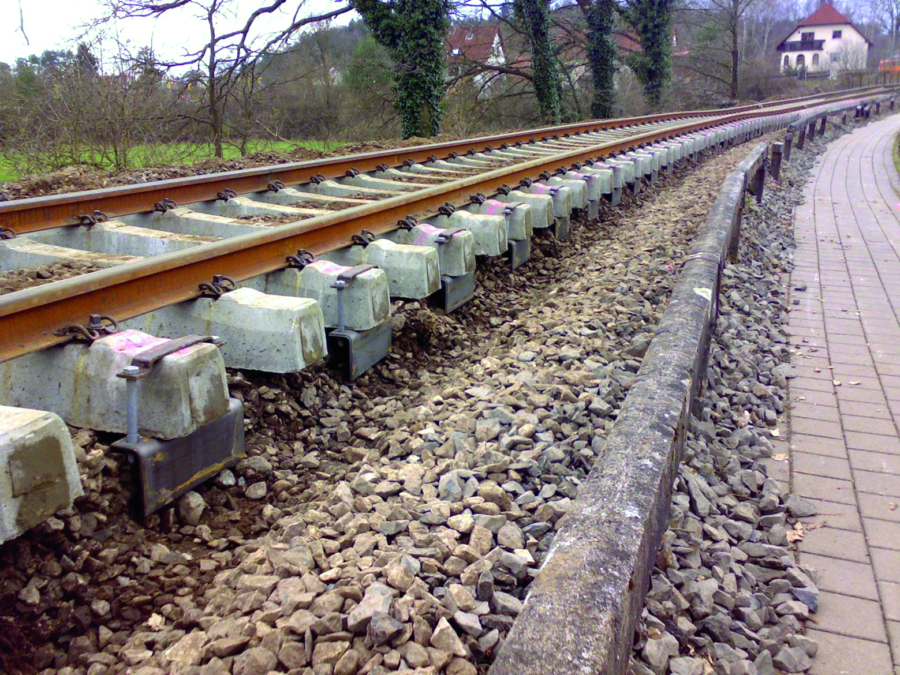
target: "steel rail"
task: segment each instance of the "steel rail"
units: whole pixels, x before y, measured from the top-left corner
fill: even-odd
[[[339,178],[354,169],[364,173],[376,170],[379,165],[400,166],[406,161],[423,162],[434,156],[482,150],[492,145],[526,143],[552,136],[579,135],[585,133],[695,117],[717,118],[723,114],[736,114],[766,109],[763,103],[726,110],[668,113],[638,117],[586,122],[400,149],[394,149],[293,163],[144,183],[133,185],[0,202],[0,226],[22,234],[68,226],[80,225],[98,211],[112,218],[154,210],[156,204],[166,199],[182,204],[216,199],[227,187],[239,195],[266,190],[276,181],[288,184],[308,182],[318,174],[326,178]],[[780,101],[774,104],[797,104],[812,100],[821,101],[872,93],[885,87],[867,87],[823,96],[810,96]]]
[[[319,254],[353,243],[351,237],[365,228],[379,235],[395,229],[397,221],[408,216],[433,213],[446,202],[467,202],[475,192],[491,193],[508,184],[514,185],[547,169],[597,158],[673,137],[745,119],[804,110],[816,104],[799,103],[774,105],[751,112],[721,114],[715,118],[650,132],[536,159],[428,188],[256,233],[225,239],[186,250],[149,258],[0,297],[0,362],[67,341],[66,337],[55,335],[58,329],[68,323],[86,323],[90,314],[105,314],[123,320],[200,296],[199,284],[210,281],[215,274],[223,274],[239,281],[288,267],[286,258],[303,248]]]

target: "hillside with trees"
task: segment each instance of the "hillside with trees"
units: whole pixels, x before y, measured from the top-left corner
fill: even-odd
[[[274,33],[258,30],[258,18],[290,2],[275,0],[254,10],[238,30],[223,31],[217,21],[235,0],[106,0],[110,11],[103,24],[142,20],[177,12],[207,20],[198,23],[199,45],[177,57],[162,58],[147,46],[136,50],[101,36],[64,51],[49,51],[0,66],[0,149],[5,177],[56,170],[73,164],[118,169],[279,150],[301,145],[321,150],[356,141],[449,135],[466,136],[513,128],[656,111],[731,105],[797,91],[797,81],[780,72],[774,46],[815,3],[811,0],[787,6],[779,0],[346,0],[325,14],[292,20]],[[847,13],[874,40],[870,63],[894,53],[898,26],[897,0],[869,0],[870,5],[846,7]],[[815,82],[820,89],[837,83]]]

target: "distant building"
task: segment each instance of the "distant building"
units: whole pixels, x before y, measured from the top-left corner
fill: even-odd
[[[796,27],[777,47],[781,69],[804,69],[809,72],[832,72],[865,69],[869,50],[872,43],[854,24],[834,8],[830,2],[825,2],[811,15],[799,23]]]
[[[477,70],[479,66],[503,67],[508,64],[498,24],[485,23],[473,25],[460,25],[451,30],[446,39],[448,71],[450,78],[464,75],[470,70]],[[474,77],[476,83],[480,86],[489,79],[491,73],[477,72]]]

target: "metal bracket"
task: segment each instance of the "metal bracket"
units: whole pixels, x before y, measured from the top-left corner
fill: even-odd
[[[135,498],[134,509],[138,517],[142,519],[170,503],[191,489],[234,464],[245,456],[243,413],[243,404],[235,399],[229,399],[229,409],[225,415],[185,437],[167,441],[145,438],[131,443],[126,437],[110,445],[110,450],[126,453],[138,466],[138,488]]]
[[[299,249],[296,255],[287,256],[286,261],[288,263],[288,267],[301,270],[311,263],[315,261],[315,255],[306,249]]]
[[[229,188],[227,188],[222,191],[217,193],[217,200],[220,200],[224,202],[227,202],[237,197],[237,193],[233,190]]]
[[[89,227],[99,223],[107,221],[108,219],[107,215],[101,211],[95,210],[92,214],[88,214],[77,216],[80,225]]]
[[[284,183],[280,180],[276,180],[269,183],[267,187],[268,191],[270,191],[274,193],[278,192],[286,187]]]
[[[351,380],[355,380],[387,355],[390,349],[392,336],[391,327],[391,321],[387,320],[371,329],[364,331],[355,331],[351,329],[340,328],[330,331],[327,336],[328,350],[331,357],[331,363],[342,369],[347,377]]]
[[[455,277],[443,275],[441,279],[441,288],[431,296],[435,305],[446,313],[450,313],[470,301],[474,296],[476,282],[474,271],[461,276]]]
[[[154,205],[154,211],[162,213],[165,213],[170,210],[177,208],[177,203],[173,200],[169,198],[165,198],[160,202],[156,202]]]
[[[90,314],[88,325],[77,324],[73,323],[67,324],[55,331],[55,335],[60,337],[67,336],[77,340],[81,340],[92,342],[103,337],[116,333],[119,329],[119,325],[113,317],[105,315]]]
[[[528,238],[524,240],[508,240],[508,248],[510,259],[510,264],[511,270],[516,270],[530,259],[531,249],[531,242]]]
[[[559,240],[567,238],[569,232],[570,220],[570,216],[563,216],[561,217],[556,217],[551,228],[555,238]]]
[[[16,238],[17,234],[12,228],[4,227],[0,227],[0,240],[10,240]]]
[[[217,299],[226,293],[236,288],[236,282],[230,277],[223,275],[214,275],[213,282],[202,282],[199,287],[202,297]]]

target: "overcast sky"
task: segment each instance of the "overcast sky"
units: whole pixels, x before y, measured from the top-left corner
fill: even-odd
[[[40,53],[47,49],[71,49],[83,31],[83,27],[102,14],[102,0],[22,0],[22,10],[28,43],[19,30],[19,0],[0,0],[0,61],[12,64],[17,58]],[[184,53],[185,48],[195,48],[202,43],[205,25],[193,9],[175,10],[162,19],[137,18],[120,22],[117,28],[121,36],[130,42],[136,51],[140,46],[151,45],[162,58],[176,57]],[[221,28],[228,30],[243,24],[247,14],[260,6],[260,0],[233,0],[234,13],[222,19]],[[340,6],[335,0],[306,0],[303,16],[332,11]],[[285,12],[272,16],[262,26],[264,30],[273,30],[290,20],[291,13]],[[345,15],[338,20],[343,23],[350,19]]]

